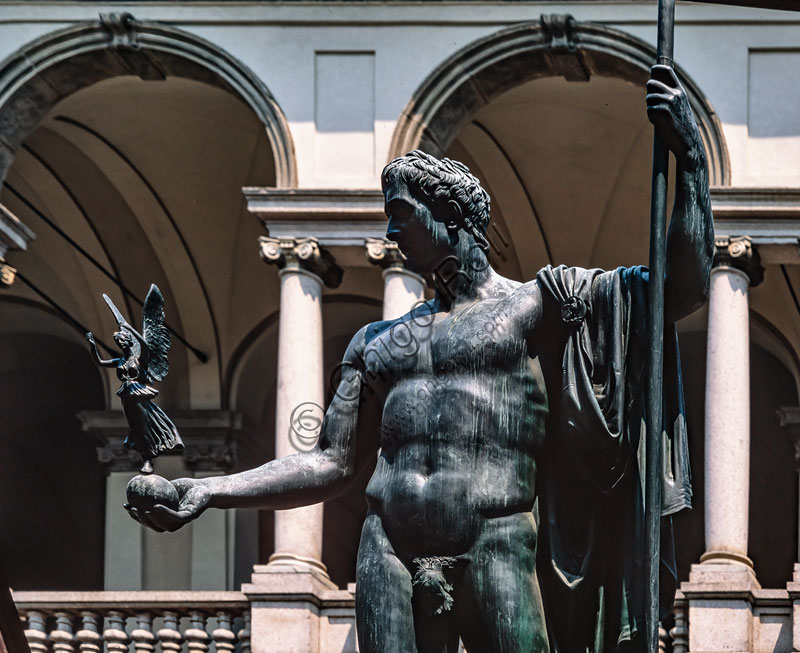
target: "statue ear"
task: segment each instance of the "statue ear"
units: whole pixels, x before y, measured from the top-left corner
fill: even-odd
[[[458,202],[450,198],[447,205],[449,215],[446,224],[447,230],[458,229],[463,225],[463,216],[461,208]]]

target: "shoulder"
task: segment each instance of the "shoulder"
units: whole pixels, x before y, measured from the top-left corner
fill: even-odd
[[[376,323],[370,323],[360,328],[354,335],[349,343],[344,355],[344,360],[346,361],[353,362],[363,357],[363,355],[367,341],[367,333]]]
[[[621,267],[610,270],[605,270],[598,268],[569,267],[562,265],[555,267],[547,265],[538,272],[536,279],[544,290],[561,303],[568,297],[577,296],[587,300],[602,287],[612,285],[632,286],[636,284],[646,283],[648,278],[647,268],[643,266]]]

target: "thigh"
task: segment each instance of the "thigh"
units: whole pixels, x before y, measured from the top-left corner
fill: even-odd
[[[379,515],[369,512],[364,524],[358,553],[356,587],[356,622],[360,653],[417,653],[412,606],[412,578],[409,571],[396,555],[385,533]]]
[[[471,552],[465,587],[473,604],[473,618],[466,620],[461,627],[462,637],[469,653],[550,653],[541,596],[536,573],[536,534],[532,515],[525,513],[488,520]]]

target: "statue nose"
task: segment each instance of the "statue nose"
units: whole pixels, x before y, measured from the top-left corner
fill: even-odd
[[[390,218],[387,227],[386,235],[387,239],[392,241],[397,242],[403,231],[401,226],[395,218]]]

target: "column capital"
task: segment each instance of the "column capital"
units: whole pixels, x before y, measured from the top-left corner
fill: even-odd
[[[715,238],[715,246],[714,267],[725,266],[739,270],[748,276],[751,288],[763,282],[764,269],[760,262],[760,257],[749,236],[725,236]]]
[[[277,265],[280,270],[289,269],[303,270],[319,277],[323,284],[331,289],[340,286],[343,274],[342,268],[337,265],[333,256],[325,249],[320,247],[318,239],[313,237],[299,238],[289,238],[285,237],[277,238],[263,236],[259,238],[260,256],[266,263]]]
[[[385,238],[375,238],[367,237],[365,240],[366,256],[369,262],[383,269],[383,274],[385,279],[387,273],[400,273],[411,277],[417,280],[423,286],[432,284],[423,276],[411,271],[405,267],[405,257],[402,253],[397,243]]]
[[[193,471],[229,471],[235,461],[238,435],[241,428],[241,414],[223,410],[191,410],[187,411],[171,411],[170,414],[184,441],[184,449],[167,455],[182,455],[187,468]],[[84,410],[77,414],[83,429],[93,440],[99,461],[107,473],[116,471],[135,472],[141,467],[141,457],[137,452],[125,448],[122,443],[129,430],[127,422],[122,411]]]
[[[403,269],[405,266],[405,258],[399,248],[398,244],[385,238],[371,238],[367,237],[365,241],[366,255],[369,262],[384,269],[393,268]]]

